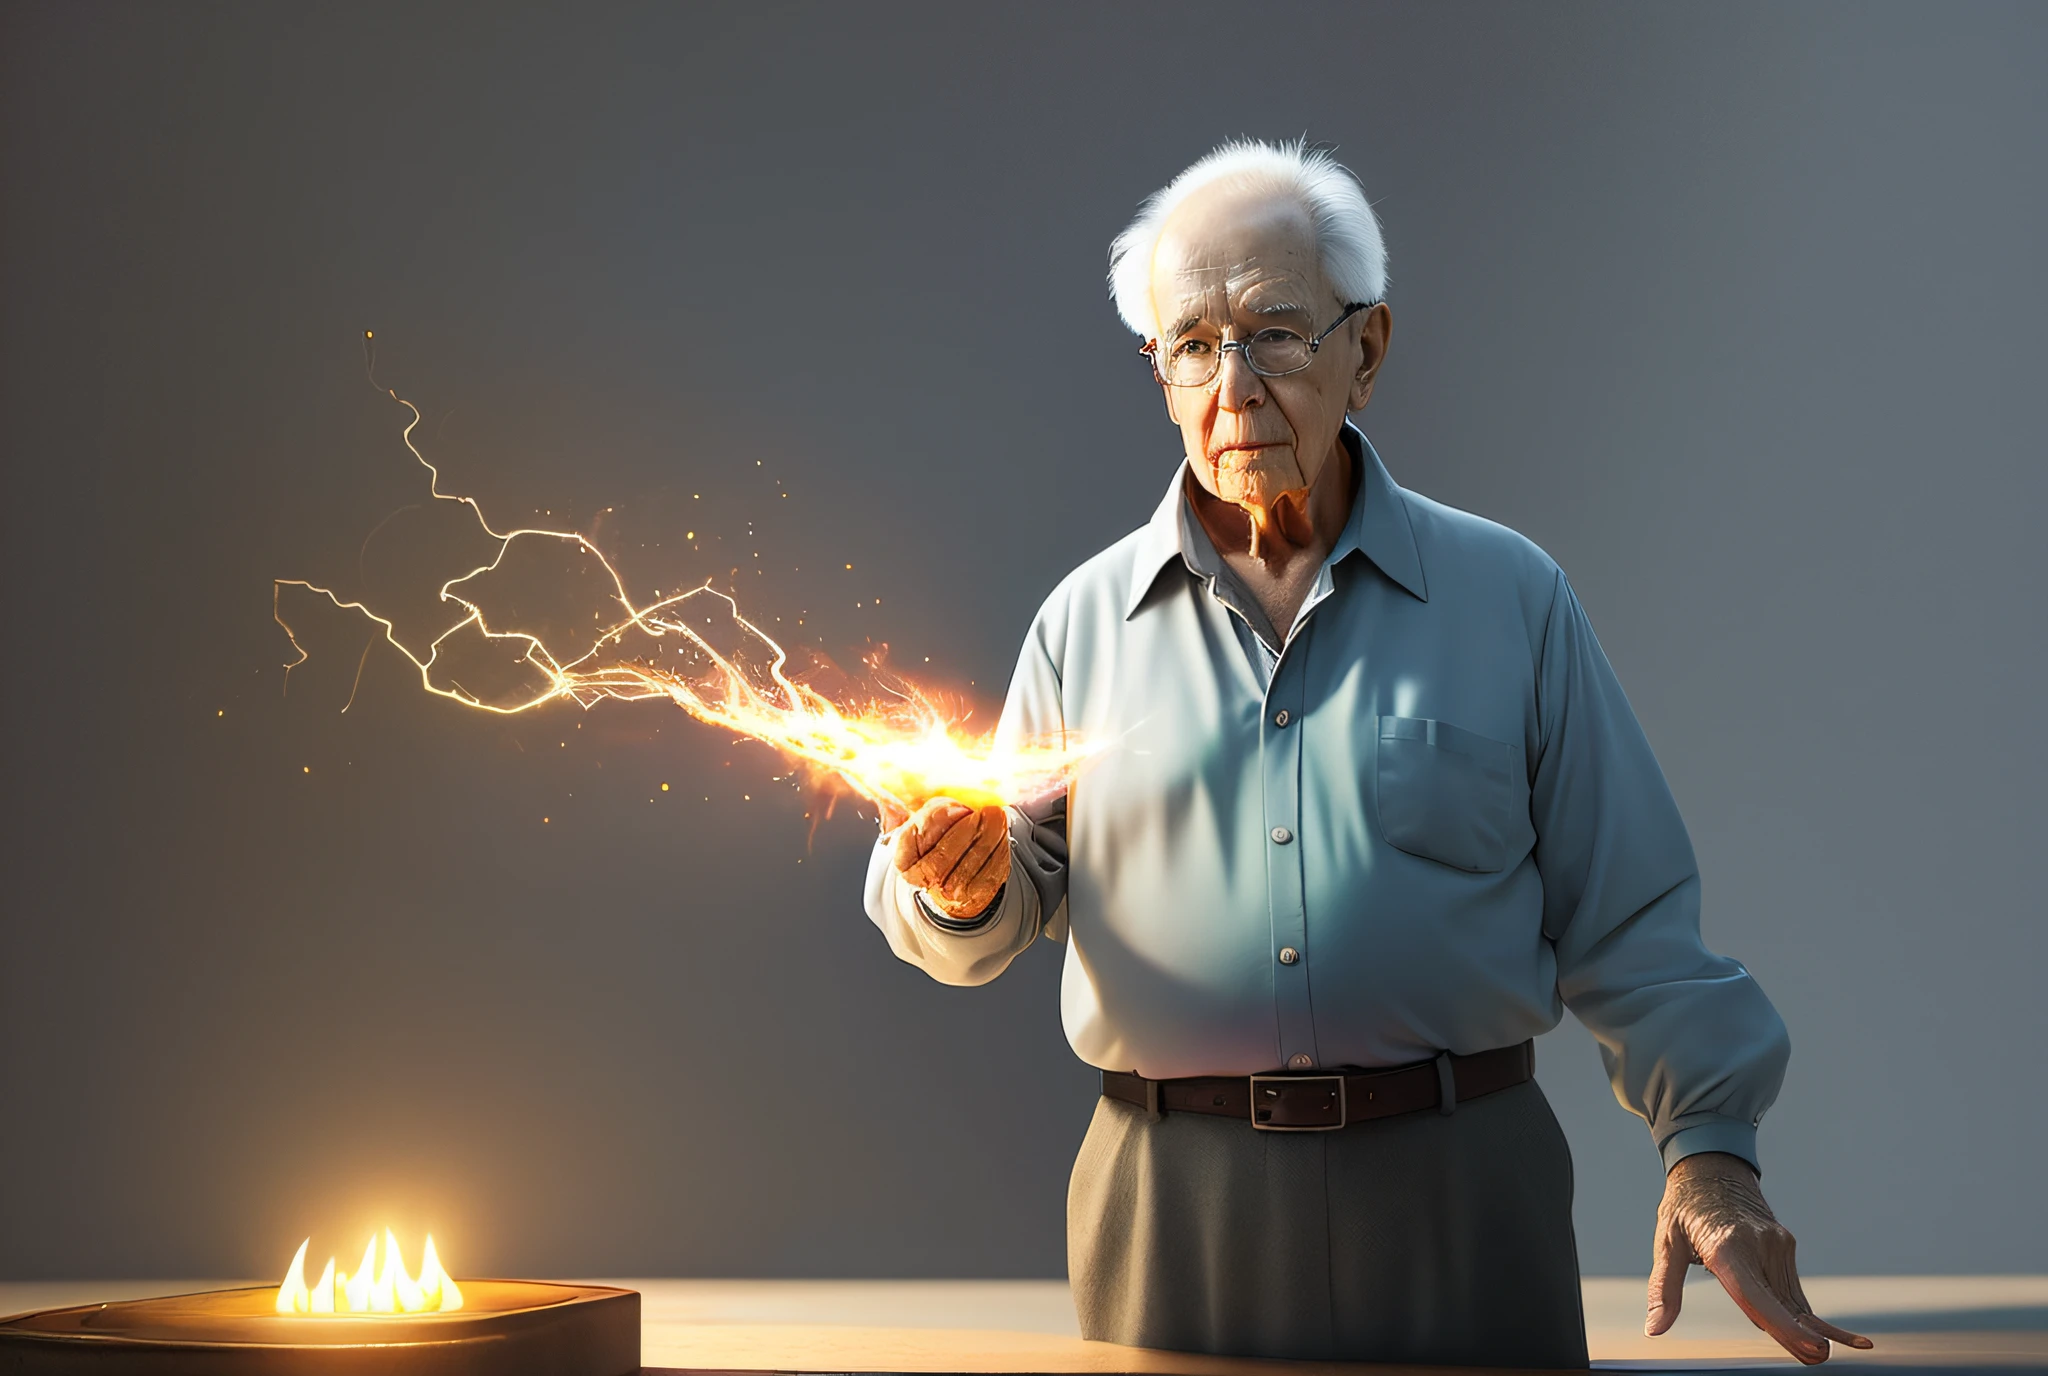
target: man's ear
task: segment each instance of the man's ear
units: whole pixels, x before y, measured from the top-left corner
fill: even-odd
[[[1358,366],[1351,381],[1347,409],[1351,412],[1363,410],[1369,402],[1380,368],[1384,361],[1391,340],[1391,310],[1383,301],[1374,307],[1365,317],[1359,333]]]

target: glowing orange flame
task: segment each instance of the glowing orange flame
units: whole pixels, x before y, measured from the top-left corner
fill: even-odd
[[[384,639],[415,667],[425,690],[472,708],[510,716],[565,698],[587,709],[602,700],[667,699],[698,720],[764,743],[826,778],[835,778],[888,812],[907,812],[941,794],[972,804],[1023,802],[1062,790],[1090,750],[1072,740],[997,750],[991,733],[965,731],[961,718],[914,684],[898,680],[885,686],[892,696],[855,706],[837,703],[788,675],[788,652],[762,629],[741,615],[734,599],[707,584],[642,605],[636,605],[611,561],[580,532],[532,528],[493,530],[474,498],[440,493],[438,470],[412,442],[421,415],[416,405],[390,394],[413,415],[402,433],[407,448],[429,474],[432,497],[469,506],[484,533],[500,543],[493,559],[440,585],[439,596],[464,615],[416,654],[397,638],[393,622],[366,605],[304,580],[275,580],[273,613],[298,655],[287,670],[309,658],[283,614],[282,592],[292,586],[325,597],[337,608],[360,613],[381,628]],[[560,658],[533,632],[491,626],[481,605],[459,588],[500,568],[513,544],[523,538],[567,542],[602,565],[619,612],[583,654]],[[471,629],[486,639],[522,646],[520,659],[541,673],[537,689],[510,703],[488,703],[458,683],[437,677],[437,663],[451,638]],[[721,652],[697,627],[709,598],[722,605],[746,649]],[[674,668],[621,652],[627,635],[648,635],[683,662]],[[741,661],[762,663],[750,672]]]
[[[454,1311],[463,1307],[463,1296],[458,1285],[443,1269],[430,1234],[425,1241],[420,1273],[416,1278],[407,1271],[394,1235],[386,1229],[382,1270],[377,1267],[377,1236],[371,1235],[358,1270],[353,1274],[337,1271],[335,1260],[330,1256],[319,1280],[309,1288],[304,1278],[304,1264],[311,1238],[301,1244],[275,1297],[275,1312],[281,1315],[352,1313],[392,1314]]]

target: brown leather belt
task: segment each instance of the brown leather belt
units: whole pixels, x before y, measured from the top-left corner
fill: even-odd
[[[1446,1052],[1433,1060],[1390,1069],[1319,1074],[1271,1074],[1150,1080],[1134,1073],[1103,1071],[1102,1095],[1153,1112],[1190,1112],[1250,1121],[1254,1128],[1277,1131],[1326,1131],[1374,1119],[1434,1108],[1447,1115],[1459,1104],[1533,1079],[1534,1041],[1465,1056]]]

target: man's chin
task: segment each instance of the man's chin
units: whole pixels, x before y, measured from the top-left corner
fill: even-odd
[[[1260,560],[1275,557],[1287,547],[1304,543],[1308,535],[1306,515],[1309,483],[1301,473],[1292,449],[1276,447],[1254,451],[1228,451],[1223,461],[1209,464],[1204,485],[1214,496],[1241,509],[1250,521],[1249,553]]]
[[[1211,464],[1214,494],[1251,512],[1256,509],[1269,517],[1275,504],[1286,494],[1304,491],[1309,486],[1292,446],[1275,446],[1249,451],[1227,451]]]

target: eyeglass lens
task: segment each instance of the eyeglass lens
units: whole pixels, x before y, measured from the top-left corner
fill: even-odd
[[[1224,341],[1208,336],[1189,336],[1175,341],[1166,351],[1161,363],[1162,377],[1174,386],[1196,386],[1205,384],[1216,375],[1225,350]],[[1261,330],[1241,345],[1252,370],[1264,376],[1278,376],[1304,369],[1312,357],[1309,341],[1291,331],[1279,329]]]

